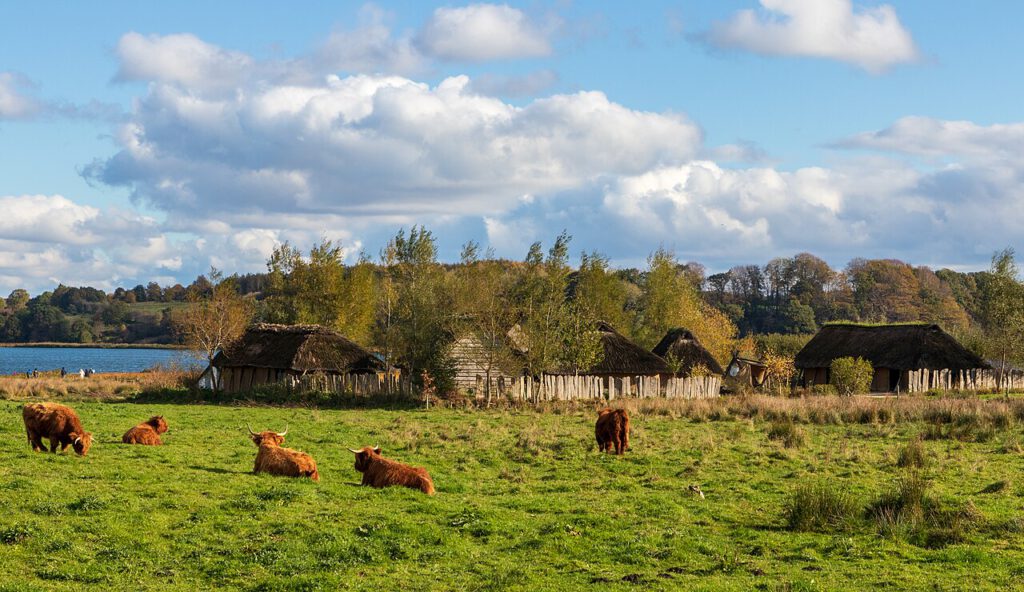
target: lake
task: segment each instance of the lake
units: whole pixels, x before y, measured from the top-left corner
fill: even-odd
[[[91,368],[98,373],[113,372],[138,372],[159,364],[181,363],[185,365],[198,364],[189,351],[161,349],[127,348],[107,349],[103,348],[39,347],[0,347],[0,374],[10,375],[15,372],[22,374],[33,369],[41,371],[54,370],[63,367],[70,373],[77,373],[79,369]]]

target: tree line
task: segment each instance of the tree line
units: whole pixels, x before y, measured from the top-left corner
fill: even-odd
[[[305,253],[285,242],[270,255],[259,295],[243,294],[234,277],[217,284],[221,308],[234,302],[254,319],[273,323],[325,325],[379,352],[388,364],[404,367],[416,377],[426,373],[442,388],[452,377],[451,346],[458,339],[470,336],[479,344],[487,371],[514,368],[532,373],[584,371],[600,359],[601,349],[594,327],[602,320],[649,351],[671,328],[686,327],[724,364],[733,352],[791,357],[822,323],[841,320],[872,322],[937,322],[984,356],[999,358],[993,335],[1008,343],[1016,322],[1024,325],[1024,292],[1011,249],[996,254],[990,270],[970,273],[915,267],[897,260],[852,260],[844,270],[835,270],[819,258],[807,253],[773,260],[763,266],[743,266],[709,276],[698,262],[680,262],[670,250],[660,248],[651,253],[644,269],[612,269],[607,257],[597,252],[581,253],[575,266],[570,259],[571,236],[564,232],[547,245],[533,243],[522,260],[499,259],[472,241],[465,244],[458,264],[438,262],[435,236],[422,226],[397,233],[374,259],[363,253],[355,264],[346,265],[342,247],[326,239]],[[1005,360],[1020,360],[1019,352],[1006,350]]]
[[[138,341],[182,342],[186,336],[180,316],[189,310],[244,302],[246,320],[325,325],[379,351],[386,361],[418,371],[426,370],[442,381],[452,373],[447,354],[454,339],[472,334],[483,346],[495,368],[508,364],[510,339],[524,352],[514,363],[524,363],[531,372],[586,368],[598,353],[592,327],[600,319],[649,350],[671,327],[687,327],[724,363],[732,352],[792,354],[825,322],[936,322],[985,356],[1019,362],[1021,355],[1011,347],[1000,353],[994,343],[1012,344],[1024,304],[1024,294],[1011,248],[996,254],[989,269],[975,272],[930,269],[891,259],[854,259],[842,270],[807,252],[709,275],[700,263],[679,261],[667,248],[654,250],[643,269],[615,269],[599,251],[571,256],[571,237],[564,232],[546,246],[535,242],[521,260],[500,259],[474,242],[465,244],[458,263],[440,263],[434,234],[421,226],[398,232],[374,258],[364,252],[354,264],[346,264],[343,247],[325,239],[305,253],[287,242],[277,247],[267,261],[267,272],[223,278],[215,269],[186,286],[161,287],[154,282],[106,294],[99,289],[61,286],[32,298],[25,290],[13,290],[0,313],[0,341]]]

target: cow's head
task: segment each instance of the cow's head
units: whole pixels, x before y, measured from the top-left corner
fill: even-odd
[[[271,446],[279,446],[284,443],[285,439],[284,437],[288,431],[287,426],[285,431],[280,433],[271,431],[266,431],[258,433],[252,431],[251,427],[247,426],[251,438],[255,445],[259,447],[264,444]]]
[[[92,442],[92,433],[84,432],[80,434],[74,432],[68,435],[70,436],[72,442],[72,446],[75,452],[79,455],[84,456],[87,454]]]
[[[369,466],[372,459],[381,455],[381,448],[378,446],[371,447],[367,446],[359,450],[353,449],[348,449],[355,454],[355,469],[360,472],[365,472]]]
[[[168,425],[165,419],[161,416],[152,416],[146,423],[152,427],[158,434],[162,434],[168,431]]]

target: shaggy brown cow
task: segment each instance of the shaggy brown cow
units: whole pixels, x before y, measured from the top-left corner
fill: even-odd
[[[435,491],[431,477],[425,469],[418,467],[413,467],[381,456],[381,450],[379,446],[365,447],[360,450],[349,449],[355,456],[355,469],[363,474],[361,484],[379,488],[390,486],[403,486],[417,489],[429,495],[434,495]]]
[[[160,435],[168,431],[168,426],[166,420],[161,416],[155,416],[144,422],[132,428],[125,433],[122,438],[122,442],[128,444],[155,445],[162,445]]]
[[[256,433],[249,428],[252,440],[257,445],[259,450],[256,458],[253,473],[263,472],[275,475],[294,477],[309,477],[314,481],[319,481],[319,475],[315,460],[308,454],[295,450],[281,447],[288,430],[278,433],[271,431]]]
[[[596,439],[601,452],[610,451],[614,445],[615,454],[621,455],[629,448],[629,418],[626,409],[619,409],[605,408],[599,412],[599,416],[596,423],[595,430]]]
[[[59,443],[62,452],[70,445],[76,453],[82,456],[86,455],[91,445],[92,437],[91,433],[85,432],[75,411],[68,407],[54,403],[31,403],[25,405],[23,409],[23,418],[28,439],[34,451],[45,451],[46,449],[42,441],[44,437],[50,439],[50,452],[56,452]]]

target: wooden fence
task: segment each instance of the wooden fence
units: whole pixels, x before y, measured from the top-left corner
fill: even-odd
[[[721,378],[717,376],[663,379],[658,376],[614,377],[558,375],[544,375],[538,382],[524,376],[513,380],[507,388],[497,394],[514,400],[535,402],[571,400],[612,400],[618,398],[666,398],[699,399],[718,397],[721,386]]]
[[[499,380],[492,396],[527,402],[582,400],[611,400],[619,398],[658,398],[701,399],[718,397],[721,386],[721,376],[662,379],[658,376],[612,377],[588,376],[544,375],[539,381],[524,376],[509,381]],[[286,385],[299,391],[344,393],[359,396],[384,396],[400,398],[420,398],[421,394],[417,392],[408,376],[363,374],[330,375],[313,374],[286,378]],[[484,393],[475,393],[476,398],[482,398]]]
[[[1010,390],[1024,390],[1024,371],[1010,371],[1003,373],[996,370],[922,370],[906,372],[906,385],[900,385],[905,388],[905,392],[924,392],[929,390],[952,391],[970,391],[1006,389],[1008,385]]]
[[[297,390],[311,392],[328,392],[366,396],[413,397],[416,393],[408,376],[399,376],[391,374],[311,374],[307,375],[288,377],[287,382],[288,386]]]

